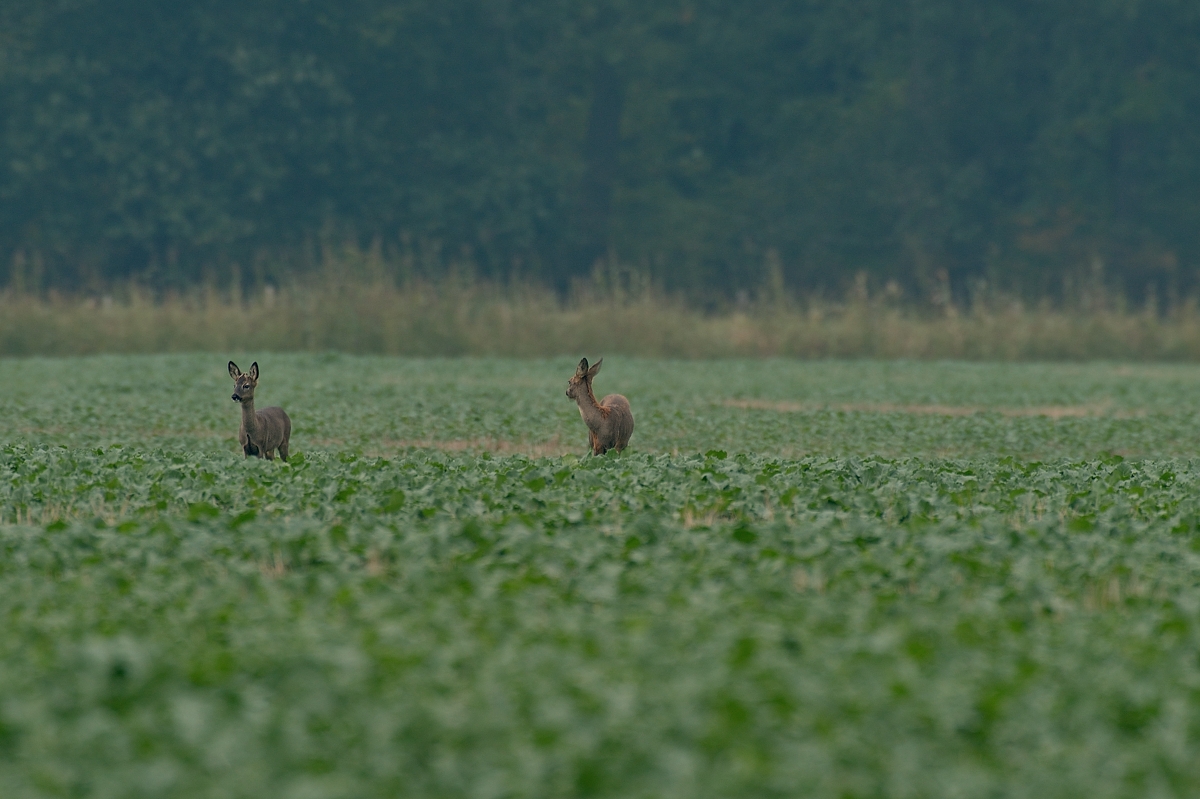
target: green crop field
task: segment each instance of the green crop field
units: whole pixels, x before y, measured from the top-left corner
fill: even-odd
[[[1160,797],[1200,794],[1200,366],[606,360],[595,390],[628,395],[638,424],[626,453],[586,457],[586,429],[564,391],[574,360],[441,360],[230,353],[243,368],[260,361],[259,406],[282,403],[294,421],[291,463],[242,459],[225,357],[196,355],[0,360],[0,797],[279,797],[287,799],[382,797]]]

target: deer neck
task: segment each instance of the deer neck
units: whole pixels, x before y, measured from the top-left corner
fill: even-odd
[[[594,395],[590,382],[584,385],[586,390],[585,394],[577,397],[576,400],[582,417],[585,422],[591,428],[599,427],[605,415]]]
[[[242,419],[242,426],[248,436],[253,438],[257,432],[257,420],[255,412],[253,399],[246,399],[241,401]]]

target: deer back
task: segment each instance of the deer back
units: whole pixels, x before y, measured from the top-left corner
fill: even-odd
[[[270,451],[276,449],[290,438],[291,420],[281,407],[273,406],[256,411],[256,421],[258,426],[257,437],[263,449]]]
[[[634,428],[634,421],[630,405],[626,397],[619,394],[611,394],[605,396],[599,403],[600,407],[607,411],[602,428],[602,434],[606,448],[624,449],[628,443]]]

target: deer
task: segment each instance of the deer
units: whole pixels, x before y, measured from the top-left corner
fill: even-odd
[[[592,387],[593,378],[601,369],[603,357],[589,367],[588,359],[584,358],[579,363],[574,376],[569,379],[566,397],[576,401],[581,415],[589,430],[589,440],[593,455],[600,456],[612,448],[619,452],[627,446],[634,427],[634,421],[629,402],[625,396],[618,394],[609,394],[597,403]]]
[[[254,407],[254,394],[259,376],[258,362],[253,362],[248,373],[242,373],[234,361],[229,361],[228,370],[236,385],[231,399],[241,404],[242,418],[239,433],[239,438],[245,458],[252,456],[274,460],[273,452],[277,449],[282,460],[286,462],[288,458],[291,423],[289,416],[281,407],[269,407],[257,412]]]

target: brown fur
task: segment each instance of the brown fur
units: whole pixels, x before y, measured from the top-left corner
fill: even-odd
[[[609,394],[597,403],[592,387],[592,380],[602,367],[602,358],[589,368],[587,358],[582,358],[574,375],[569,381],[566,396],[576,401],[582,417],[589,429],[589,441],[593,454],[602,455],[609,449],[622,450],[627,446],[634,427],[634,420],[627,398],[619,394]]]
[[[254,392],[258,382],[259,372],[258,363],[253,363],[248,373],[242,373],[235,363],[230,361],[228,365],[229,374],[235,380],[235,389],[232,399],[242,405],[242,420],[239,432],[239,439],[246,459],[252,455],[270,460],[274,459],[273,451],[278,450],[281,459],[286,462],[288,457],[291,422],[285,411],[279,407],[269,407],[259,411],[254,410]]]

